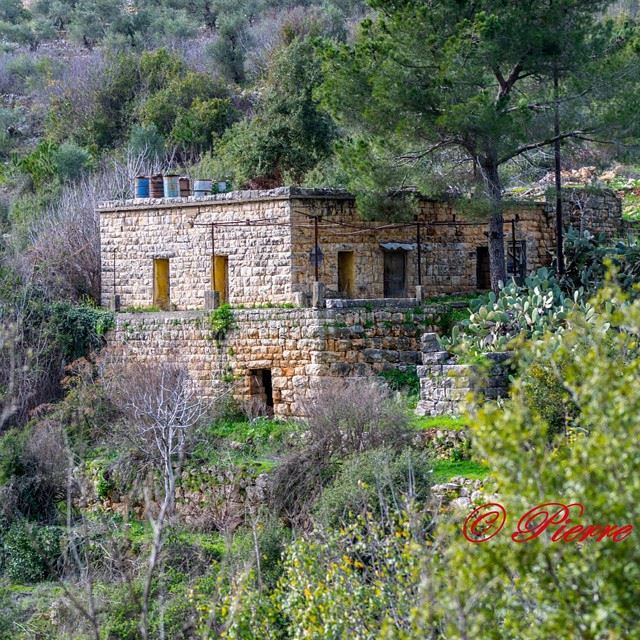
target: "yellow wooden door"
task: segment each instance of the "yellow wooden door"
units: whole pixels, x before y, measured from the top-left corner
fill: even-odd
[[[166,258],[158,258],[154,260],[154,277],[153,304],[163,310],[168,310],[170,303],[170,261]]]
[[[213,257],[212,264],[212,289],[220,294],[220,302],[224,303],[228,301],[228,256],[217,255]]]
[[[342,251],[338,253],[338,289],[341,294],[350,298],[354,297],[355,291],[355,257],[353,251]]]

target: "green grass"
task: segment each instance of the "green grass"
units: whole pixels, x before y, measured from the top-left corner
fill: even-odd
[[[162,310],[156,305],[149,305],[147,306],[133,306],[127,307],[122,311],[125,313],[140,313],[159,312]]]
[[[207,430],[207,436],[214,438],[220,438],[242,443],[250,442],[254,444],[281,441],[284,436],[296,428],[296,425],[290,422],[265,418],[260,418],[250,421],[242,418],[234,419],[227,418],[214,422]]]
[[[187,466],[197,466],[201,464],[220,465],[233,465],[244,469],[255,475],[266,472],[272,469],[287,435],[297,430],[299,426],[295,423],[276,419],[260,418],[251,421],[240,418],[224,418],[216,421],[203,430]]]
[[[466,303],[470,305],[477,301],[484,301],[488,294],[476,291],[468,293],[462,294],[448,295],[434,296],[424,299],[422,303],[424,305],[460,303]]]
[[[222,535],[217,532],[195,532],[180,530],[173,530],[171,533],[171,540],[194,547],[198,547],[207,553],[219,560],[223,557],[225,550],[225,541]]]
[[[451,416],[431,416],[419,417],[417,416],[413,418],[411,423],[413,427],[419,430],[435,429],[452,430],[460,430],[465,428],[468,426],[466,421],[464,418]]]
[[[444,460],[434,461],[433,478],[433,482],[446,482],[455,477],[462,477],[470,479],[483,479],[488,475],[490,470],[486,465],[470,460],[460,461]]]

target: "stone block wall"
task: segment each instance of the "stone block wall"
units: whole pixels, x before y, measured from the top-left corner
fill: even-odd
[[[233,304],[277,303],[291,301],[291,255],[288,202],[281,190],[229,193],[203,198],[147,199],[104,203],[99,209],[100,223],[102,276],[102,305],[110,305],[114,294],[120,295],[121,307],[147,307],[153,303],[153,262],[155,258],[168,258],[170,266],[170,299],[174,309],[204,309],[205,291],[212,290],[212,246],[210,222],[220,223],[214,232],[215,255],[228,256],[228,280],[229,302]]]
[[[572,227],[581,232],[588,231],[595,236],[602,233],[609,238],[618,237],[626,232],[628,224],[622,219],[622,201],[611,189],[577,188],[568,187],[563,190],[563,219],[565,227]],[[555,217],[555,196],[551,195],[547,199],[545,208],[549,216]]]
[[[423,365],[417,369],[420,382],[420,398],[415,412],[421,416],[433,416],[448,415],[457,416],[462,413],[465,400],[471,392],[489,399],[495,399],[506,396],[508,392],[508,379],[509,369],[507,363],[512,354],[507,352],[487,353],[483,355],[493,363],[489,371],[481,373],[476,365],[468,364],[459,364],[456,357],[441,349],[435,333],[425,333],[421,341]]]
[[[414,296],[418,278],[417,225],[401,226],[395,224],[360,220],[356,212],[355,199],[345,197],[339,201],[310,197],[303,199],[292,198],[292,275],[293,289],[309,295],[314,269],[310,256],[314,246],[315,229],[310,222],[310,217],[319,215],[318,236],[323,259],[319,267],[320,280],[326,285],[328,297],[339,296],[338,279],[338,252],[351,250],[355,256],[355,298],[382,298],[384,294],[384,245],[395,243],[406,250],[406,270],[407,296]],[[477,290],[477,249],[488,246],[486,222],[471,221],[452,203],[422,199],[417,219],[421,224],[421,261],[423,290],[426,296]],[[543,204],[528,204],[524,203],[504,211],[506,245],[512,240],[511,220],[517,217],[516,242],[526,241],[527,271],[549,264],[554,247],[553,219],[545,212]],[[374,232],[366,227],[377,227]]]
[[[386,369],[420,364],[420,336],[427,330],[435,330],[434,322],[442,307],[422,308],[405,304],[397,307],[368,306],[339,309],[280,308],[266,309],[237,309],[233,310],[235,325],[219,343],[211,335],[207,313],[203,311],[117,314],[115,328],[107,336],[107,347],[102,354],[105,361],[139,362],[151,365],[167,362],[185,366],[204,398],[214,398],[226,383],[231,384],[235,397],[250,408],[264,400],[256,391],[255,370],[270,370],[273,391],[274,414],[282,416],[303,416],[305,402],[312,398],[323,381],[348,376],[372,376]]]

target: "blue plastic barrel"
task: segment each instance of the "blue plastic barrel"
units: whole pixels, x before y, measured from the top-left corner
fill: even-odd
[[[176,198],[180,196],[179,183],[179,176],[175,175],[166,175],[163,177],[164,189],[164,198]]]
[[[212,190],[212,180],[206,179],[204,180],[195,180],[193,190],[194,195],[199,197],[203,196],[210,195]]]
[[[149,177],[145,176],[136,176],[134,179],[134,196],[136,199],[141,198],[149,198]]]

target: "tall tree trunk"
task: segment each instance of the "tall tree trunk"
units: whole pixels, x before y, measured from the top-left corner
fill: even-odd
[[[556,62],[554,66],[554,134],[556,138],[554,145],[556,204],[556,242],[557,264],[557,272],[558,276],[562,276],[565,270],[564,263],[563,234],[563,209],[562,190],[561,167],[560,115],[558,66]]]
[[[505,251],[504,242],[504,224],[502,202],[502,188],[497,163],[493,157],[484,157],[481,162],[490,205],[489,234],[488,243],[490,263],[490,273],[491,287],[494,292],[498,292],[501,284],[506,283]]]

